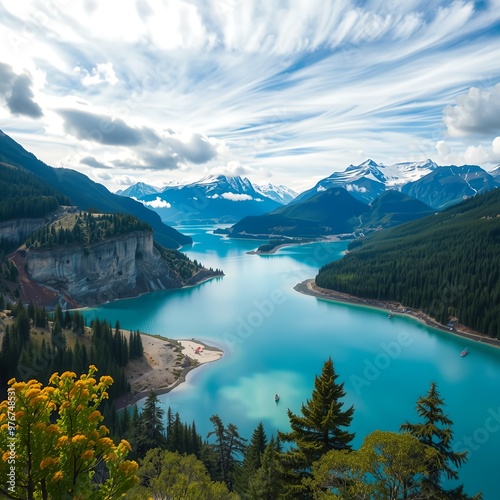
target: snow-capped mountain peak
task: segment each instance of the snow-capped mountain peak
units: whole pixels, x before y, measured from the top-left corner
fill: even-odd
[[[221,174],[215,175],[211,174],[195,182],[188,185],[194,187],[199,186],[208,191],[214,190],[227,189],[235,193],[239,193],[246,194],[255,192],[255,190],[251,183],[247,178],[243,178],[239,176],[229,176]]]
[[[282,185],[277,186],[270,183],[262,185],[254,185],[256,191],[269,198],[282,204],[287,204],[295,198],[297,197],[298,193],[291,189],[286,186]]]
[[[416,162],[402,162],[389,165],[379,165],[379,167],[383,173],[386,179],[386,187],[389,188],[396,189],[409,182],[413,182],[430,173],[438,167],[436,163],[429,159]]]
[[[144,196],[152,194],[159,193],[162,189],[142,182],[138,182],[135,184],[130,186],[124,190],[117,191],[116,193],[122,196],[133,197],[139,199]]]

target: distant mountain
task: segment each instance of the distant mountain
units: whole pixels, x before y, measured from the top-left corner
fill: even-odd
[[[359,200],[364,202],[369,203],[379,196],[387,189],[398,189],[407,182],[414,181],[426,175],[438,167],[435,163],[430,160],[419,162],[407,162],[390,165],[377,164],[374,160],[369,159],[357,166],[351,165],[343,172],[336,172],[318,182],[313,188],[304,192],[297,196],[293,203],[302,201],[320,192],[333,187],[343,187]]]
[[[404,185],[401,189],[402,192],[423,202],[436,209],[442,209],[462,201],[466,198],[488,191],[496,187],[495,179],[484,170],[478,166],[474,165],[464,165],[462,166],[441,166],[419,180]]]
[[[388,190],[375,199],[370,205],[370,210],[367,214],[362,216],[361,225],[362,228],[375,228],[380,227],[385,228],[394,226],[419,219],[435,212],[431,207],[420,201],[395,190]]]
[[[500,188],[477,195],[465,201],[419,220],[374,233],[364,239],[351,243],[349,253],[341,259],[325,266],[319,271],[315,281],[318,286],[368,299],[396,301],[407,307],[422,310],[443,324],[456,321],[493,337],[500,338],[500,279]]]
[[[93,181],[86,176],[73,170],[62,168],[57,169],[49,166],[39,160],[6,134],[0,131],[0,161],[10,165],[19,166],[31,172],[42,179],[56,190],[70,198],[73,204],[84,210],[93,208],[103,212],[115,213],[120,212],[130,214],[146,222],[153,228],[155,240],[162,245],[169,248],[175,248],[192,243],[191,238],[162,223],[157,214],[130,198],[116,195],[107,190],[104,186]]]
[[[355,198],[365,203],[369,203],[383,192],[385,191],[384,176],[377,167],[379,166],[372,160],[368,160],[357,166],[350,165],[344,172],[335,172],[328,177],[321,180],[312,188],[302,193],[296,197],[293,203],[298,203],[314,196],[318,193],[323,192],[334,187],[339,187],[344,188]]]
[[[384,176],[386,188],[395,189],[400,189],[402,185],[418,180],[426,175],[439,168],[438,165],[428,158],[427,160],[418,162],[404,162],[387,165],[379,164],[378,167]]]
[[[241,237],[247,235],[286,236],[315,237],[352,232],[359,224],[358,216],[369,211],[369,207],[352,196],[346,189],[337,187],[317,194],[311,198],[301,202],[287,205],[264,215],[246,217],[227,230],[229,235]]]
[[[494,179],[497,184],[500,184],[500,164],[496,166],[495,166],[489,173]]]
[[[157,193],[161,191],[161,189],[147,184],[142,182],[139,182],[135,184],[130,186],[124,190],[118,190],[115,194],[122,196],[126,196],[132,198],[140,198],[147,195]]]
[[[254,186],[257,192],[259,192],[265,196],[281,204],[285,205],[289,203],[298,196],[298,193],[291,189],[287,187],[282,185],[276,186],[269,183],[264,185],[256,185]]]
[[[418,219],[434,212],[432,208],[417,200],[394,190],[384,192],[369,205],[358,200],[344,188],[334,187],[305,200],[282,207],[264,215],[244,218],[229,229],[217,231],[236,237],[242,237],[246,235],[272,237],[278,236],[311,237],[318,237],[346,233],[350,233],[360,230],[365,232],[393,226]]]
[[[211,222],[228,223],[235,222],[248,215],[259,215],[271,211],[280,206],[280,204],[256,189],[248,179],[238,176],[210,175],[190,184],[177,186],[168,186],[159,193],[150,194],[138,198],[142,203],[156,211],[164,221],[189,223],[200,222]]]

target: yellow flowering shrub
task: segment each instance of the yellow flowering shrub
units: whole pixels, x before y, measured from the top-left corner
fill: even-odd
[[[50,378],[49,385],[45,387],[38,381],[19,382],[14,379],[9,380],[9,394],[16,394],[9,400],[0,402],[0,458],[0,477],[6,477],[10,467],[9,460],[15,458],[16,470],[16,487],[23,498],[42,498],[42,490],[51,498],[61,498],[67,494],[76,499],[105,499],[118,498],[139,481],[136,475],[137,463],[125,459],[131,448],[129,443],[123,440],[117,445],[109,437],[109,430],[101,423],[103,418],[98,408],[103,399],[108,397],[106,391],[114,381],[110,376],[101,376],[98,383],[94,376],[97,371],[96,366],[90,366],[89,371],[78,378],[74,372],[54,373]],[[94,468],[101,460],[105,463],[109,477],[101,484],[94,483]],[[14,456],[9,450],[9,434],[15,430],[16,444]],[[7,496],[7,492],[0,484],[0,497]]]

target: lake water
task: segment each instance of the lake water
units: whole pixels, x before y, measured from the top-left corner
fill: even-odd
[[[184,252],[208,266],[222,268],[226,276],[183,290],[157,292],[137,298],[109,303],[85,312],[87,319],[97,316],[112,322],[119,320],[122,327],[178,339],[199,339],[223,349],[226,353],[220,361],[203,366],[189,373],[186,383],[159,398],[185,421],[195,420],[199,432],[204,436],[211,430],[210,416],[217,413],[225,423],[235,423],[241,434],[248,438],[261,420],[269,436],[278,430],[288,430],[287,407],[298,414],[302,403],[311,396],[315,375],[320,373],[325,360],[331,355],[339,381],[345,382],[345,405],[354,405],[355,409],[351,430],[356,432],[355,446],[360,445],[365,435],[375,429],[396,431],[405,420],[416,422],[415,403],[418,397],[426,393],[432,380],[437,383],[449,416],[454,422],[455,442],[458,450],[470,449],[469,461],[460,469],[460,480],[470,494],[482,490],[485,500],[500,499],[500,477],[498,473],[498,458],[500,447],[500,350],[429,328],[409,318],[396,316],[389,320],[386,312],[363,307],[334,303],[301,294],[293,290],[294,284],[315,276],[321,265],[341,257],[347,242],[314,244],[284,248],[274,255],[262,256],[246,254],[260,243],[248,240],[229,240],[213,234],[210,226],[189,226],[178,229],[193,237],[194,245]],[[459,354],[466,345],[471,353],[463,359]],[[282,396],[278,405],[274,401],[275,392]]]

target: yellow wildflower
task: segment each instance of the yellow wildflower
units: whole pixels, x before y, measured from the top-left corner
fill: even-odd
[[[40,469],[42,470],[46,468],[56,464],[57,462],[57,460],[51,457],[45,457],[40,464]]]
[[[112,383],[114,382],[112,377],[108,375],[101,377],[99,383],[100,381],[100,384],[107,386],[114,384]]]
[[[67,443],[69,440],[68,436],[62,436],[58,439],[57,446],[58,447],[60,447]]]
[[[100,441],[101,445],[105,447],[113,447],[114,445],[113,441],[108,437],[104,437],[100,439]]]
[[[99,428],[99,432],[101,436],[103,436],[109,434],[109,430],[106,426],[102,425]]]
[[[134,473],[138,468],[138,464],[134,461],[124,461],[119,465],[118,469],[126,473]]]
[[[63,473],[62,471],[58,471],[54,474],[53,479],[55,481],[57,481],[62,479],[63,477]]]
[[[127,440],[123,439],[122,439],[120,443],[123,447],[124,447],[129,451],[131,451],[131,446],[129,442]]]
[[[92,459],[94,456],[94,452],[91,450],[87,450],[81,455],[81,459],[83,460]]]
[[[26,397],[29,398],[33,398],[39,395],[41,391],[40,390],[39,388],[30,388],[25,394]]]
[[[47,396],[41,395],[39,395],[31,400],[31,406],[33,406],[39,403],[43,403],[47,401],[48,400]]]
[[[72,441],[72,443],[77,443],[87,441],[87,437],[81,434],[76,434],[78,435],[73,436]]]

